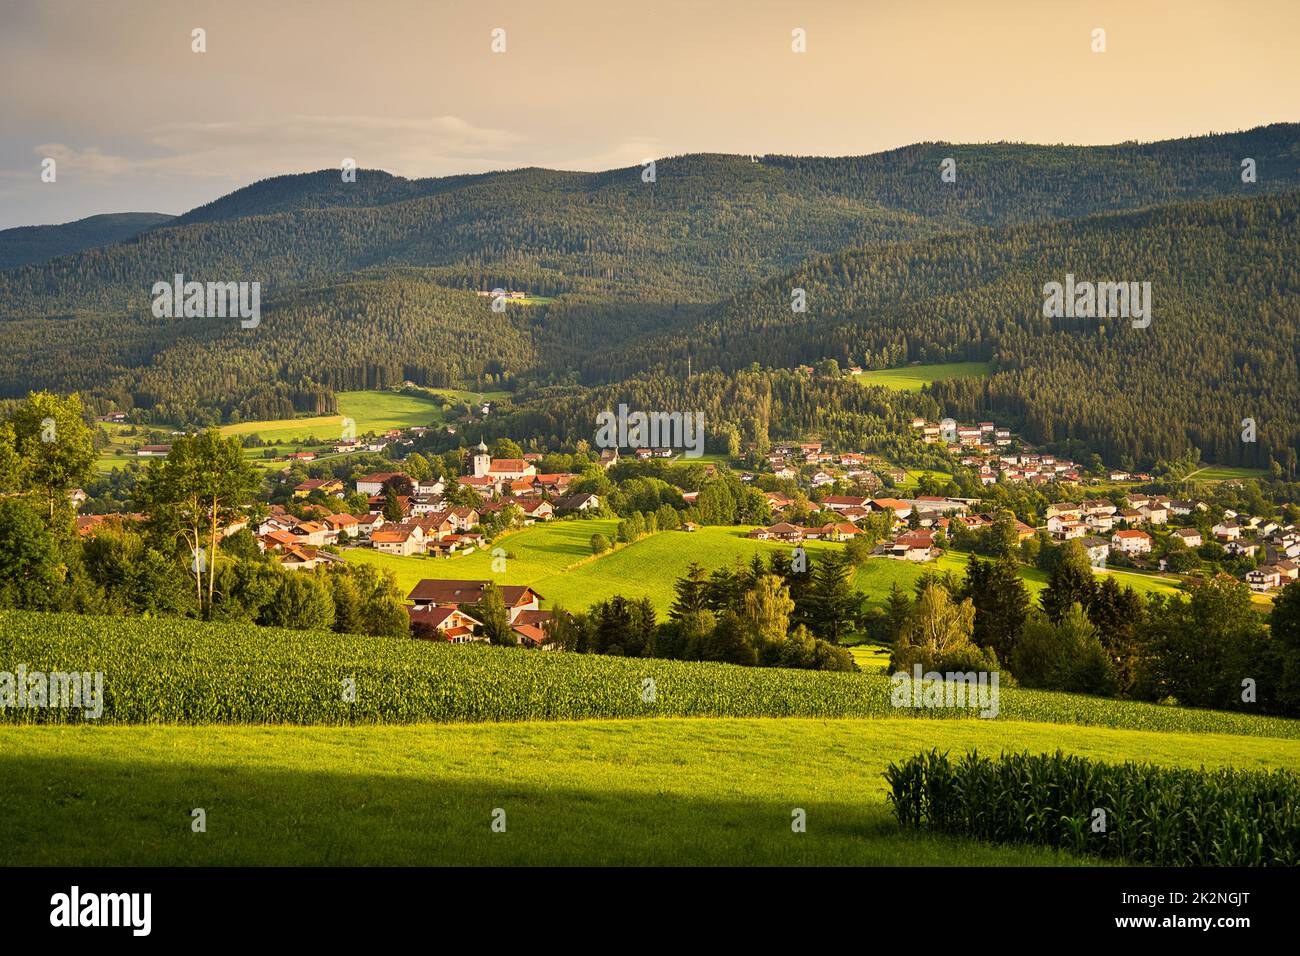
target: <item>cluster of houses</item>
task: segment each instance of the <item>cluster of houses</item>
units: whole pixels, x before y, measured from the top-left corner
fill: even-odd
[[[937,555],[936,536],[949,533],[951,521],[959,521],[975,527],[989,518],[983,515],[967,515],[978,500],[938,496],[921,496],[906,499],[844,495],[829,495],[820,502],[823,511],[834,512],[837,520],[814,527],[804,527],[785,521],[754,529],[748,536],[758,540],[776,540],[793,543],[809,540],[849,541],[861,533],[860,523],[872,514],[888,513],[891,517],[892,539],[877,546],[876,554],[911,561],[925,561]],[[768,492],[767,497],[774,513],[779,515],[794,502],[778,492]],[[1034,530],[1025,526],[1030,536]]]
[[[865,454],[853,452],[832,453],[825,451],[820,441],[781,444],[771,449],[766,456],[766,464],[778,478],[798,480],[803,467],[812,466],[816,469],[807,481],[814,489],[834,484],[838,480],[846,480],[870,491],[882,487],[881,474],[887,474],[896,484],[905,481],[907,476],[903,469],[885,468]],[[741,476],[750,480],[753,476]]]
[[[1016,441],[1010,429],[991,422],[960,424],[950,419],[938,423],[918,417],[911,420],[912,428],[919,431],[924,444],[948,443],[960,446],[959,463],[975,471],[982,484],[991,485],[1001,481],[1011,484],[1023,483],[1035,486],[1059,481],[1077,483],[1083,480],[1083,468],[1071,460],[1053,455],[1023,451],[1016,453],[1008,450]],[[1114,470],[1109,473],[1109,480],[1118,482],[1151,481],[1151,474]]]
[[[981,449],[990,451],[1010,446],[1013,440],[1010,429],[997,426],[995,422],[982,422],[974,424],[960,424],[950,419],[940,422],[934,422],[918,417],[911,420],[911,427],[920,431],[922,441],[927,444],[937,444],[941,442],[954,443],[964,448]]]
[[[1204,502],[1135,493],[1128,496],[1128,508],[1119,508],[1104,499],[1091,499],[1080,504],[1062,503],[1049,506],[1046,528],[1053,538],[1062,541],[1080,538],[1094,563],[1103,563],[1111,551],[1134,557],[1151,554],[1155,538],[1143,527],[1165,526],[1175,519],[1194,519],[1209,512],[1209,506]],[[1210,529],[1210,540],[1217,542],[1228,556],[1255,559],[1262,554],[1269,560],[1246,574],[1246,581],[1254,590],[1265,591],[1285,585],[1300,577],[1300,528],[1282,525],[1276,520],[1243,515],[1228,509]],[[1169,538],[1181,542],[1187,549],[1197,549],[1206,543],[1206,536],[1197,527],[1179,527],[1169,532]]]
[[[543,474],[538,472],[537,464],[543,456],[532,452],[519,459],[492,458],[485,444],[480,443],[471,459],[472,473],[458,478],[459,485],[473,489],[485,498],[496,496],[525,499],[549,495],[553,497],[566,497],[570,486],[580,476],[570,473]],[[610,463],[617,458],[611,455]]]
[[[464,608],[480,605],[489,582],[485,580],[447,580],[425,579],[419,582],[407,597],[412,603],[407,612],[411,622],[413,636],[422,639],[446,641],[454,644],[489,641],[483,632],[483,624]],[[530,587],[522,585],[499,585],[510,626],[520,646],[541,649],[552,649],[554,645],[545,642],[544,625],[552,616],[551,612],[540,610],[541,595]]]
[[[477,529],[487,516],[517,508],[516,519],[522,526],[553,519],[557,513],[580,513],[600,509],[602,500],[593,493],[567,493],[578,475],[539,473],[535,464],[542,456],[533,454],[520,459],[492,458],[481,442],[472,460],[472,474],[458,478],[459,485],[475,489],[486,501],[475,507],[456,505],[445,499],[446,483],[442,480],[418,481],[401,472],[376,472],[357,479],[354,490],[368,497],[368,512],[362,515],[334,514],[317,505],[315,518],[303,522],[278,507],[258,531],[263,550],[278,550],[293,544],[317,547],[330,544],[347,543],[370,547],[382,553],[404,556],[420,554],[450,555],[485,547],[487,538]],[[305,499],[316,492],[339,496],[347,490],[340,479],[309,479],[294,486],[293,496]],[[395,496],[402,518],[388,521],[383,514],[391,486],[411,492]],[[291,567],[315,567],[295,557]]]

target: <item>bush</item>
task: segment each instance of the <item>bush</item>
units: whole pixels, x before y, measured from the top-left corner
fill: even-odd
[[[886,769],[889,803],[901,825],[1001,843],[1031,843],[1100,856],[1163,866],[1236,866],[1295,865],[1300,862],[1300,777],[1287,771],[1181,770],[1134,763],[1114,765],[1066,755],[1001,754],[995,761],[972,751],[955,762],[933,750]]]
[[[590,542],[592,553],[599,555],[609,550],[611,546],[609,539],[604,535],[600,533],[591,535]]]

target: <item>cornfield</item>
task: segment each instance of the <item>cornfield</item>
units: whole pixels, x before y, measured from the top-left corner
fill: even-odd
[[[888,800],[901,825],[996,842],[1046,845],[1074,852],[1164,866],[1275,866],[1300,864],[1300,777],[1290,772],[1167,769],[1144,763],[1108,764],[1074,756],[1019,753],[1002,754],[995,760],[971,752],[956,760],[932,750],[887,768]]]
[[[894,709],[889,678],[876,674],[833,673],[536,651],[262,628],[250,625],[0,611],[0,672],[103,672],[104,722],[323,724],[500,721],[702,716],[725,717],[894,717],[975,719],[976,709]],[[1225,733],[1300,738],[1300,722],[1225,712],[1200,711],[1053,693],[1002,689],[999,719],[1110,726],[1134,729]],[[23,708],[0,705],[0,721],[28,723],[81,722],[81,711],[55,707]]]

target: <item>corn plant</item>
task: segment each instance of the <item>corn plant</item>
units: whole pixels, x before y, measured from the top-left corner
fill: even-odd
[[[1063,754],[1004,753],[994,760],[971,751],[956,760],[933,749],[886,768],[887,799],[899,823],[905,827],[961,835],[992,842],[1046,845],[1074,852],[1165,866],[1264,866],[1300,864],[1300,777],[1287,771],[1199,770],[1165,768],[1139,763],[1109,764]]]

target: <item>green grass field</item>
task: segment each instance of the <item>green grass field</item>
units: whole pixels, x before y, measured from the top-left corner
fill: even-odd
[[[350,418],[355,424],[356,435],[361,436],[370,433],[381,433],[389,429],[436,424],[442,420],[442,410],[432,401],[422,397],[387,391],[353,391],[337,393],[339,414],[289,419],[253,421],[223,426],[222,434],[239,436],[255,434],[267,442],[281,441],[300,444],[337,441],[341,436],[344,418]],[[449,398],[470,394],[447,391]]]
[[[493,572],[491,550],[453,557],[392,556],[361,548],[344,551],[347,560],[391,569],[406,592],[423,578],[492,579],[501,583],[530,585],[545,597],[544,606],[580,610],[609,597],[649,598],[665,619],[674,598],[673,583],[696,561],[707,570],[749,562],[756,553],[767,559],[775,551],[790,551],[791,545],[745,538],[748,527],[707,526],[691,533],[674,531],[657,533],[600,556],[591,555],[590,537],[599,532],[612,540],[618,523],[613,518],[542,523],[501,538],[492,546],[507,551],[505,571]],[[908,592],[927,570],[963,574],[969,559],[966,554],[949,552],[933,562],[922,564],[873,557],[855,572],[854,582],[872,604],[883,604],[895,582]],[[1112,571],[1124,584],[1130,584],[1140,592],[1177,590],[1175,581],[1130,572]],[[1031,596],[1046,587],[1046,574],[1033,568],[1021,568]],[[803,545],[815,562],[817,554],[844,547],[831,542],[813,541]]]
[[[915,490],[919,485],[921,478],[928,476],[946,482],[952,478],[950,473],[934,470],[922,470],[904,469],[906,473],[906,480],[896,487],[900,490],[907,491]]]
[[[884,370],[867,370],[854,378],[864,385],[881,385],[895,390],[918,391],[925,385],[938,381],[964,377],[985,377],[992,373],[988,362],[957,362],[926,365],[916,365]]]
[[[287,419],[251,421],[220,427],[221,433],[228,436],[258,435],[266,443],[280,442],[274,449],[278,455],[307,450],[319,450],[321,444],[336,441],[342,437],[344,419],[349,417],[355,424],[355,435],[380,434],[388,429],[437,424],[443,420],[443,410],[428,398],[391,391],[347,391],[337,393],[339,414]],[[145,442],[142,436],[128,436],[124,432],[132,426],[97,423],[111,436],[112,444],[102,451],[95,464],[96,472],[105,473],[128,462],[149,460],[136,458],[135,448]],[[451,389],[436,389],[437,393],[455,402],[464,401],[473,403],[502,399],[508,392],[474,392]],[[247,449],[245,457],[263,469],[283,466],[263,458],[263,448]],[[158,426],[164,433],[171,429]],[[125,454],[115,454],[120,448]]]
[[[1189,474],[1188,479],[1204,481],[1219,481],[1236,479],[1263,478],[1268,476],[1268,469],[1230,466],[1219,466],[1215,465],[1203,468]]]
[[[887,806],[882,774],[887,765],[927,749],[1072,753],[1115,763],[1134,758],[1169,766],[1300,769],[1300,722],[1004,688],[999,718],[985,721],[952,710],[899,712],[890,705],[888,678],[870,674],[834,674],[540,652],[197,623],[6,612],[0,615],[0,667],[104,669],[109,703],[100,723],[26,724],[53,713],[0,711],[0,865],[658,864],[1067,865],[1096,862],[1030,846],[997,846],[900,830]],[[357,701],[340,706],[338,674],[356,674]],[[638,694],[643,673],[656,675],[660,697],[650,706]],[[206,832],[190,828],[196,807],[206,814]],[[791,830],[796,809],[806,814],[806,833]]]
[[[455,557],[403,557],[380,554],[365,548],[345,551],[346,559],[391,569],[407,592],[422,578],[494,579],[502,583],[530,585],[545,597],[545,606],[559,605],[575,611],[620,594],[630,598],[649,598],[665,619],[674,597],[673,584],[695,561],[707,570],[749,562],[756,553],[767,559],[773,552],[790,550],[791,545],[745,538],[748,527],[702,527],[697,532],[663,531],[599,556],[592,556],[589,538],[598,532],[613,540],[617,524],[614,518],[543,523],[499,539],[493,546],[507,550],[505,571],[493,572],[491,550]],[[882,559],[870,561],[856,572],[855,583],[875,603],[883,602],[895,580],[907,589],[924,572],[919,565]],[[843,547],[835,543],[813,541],[803,545],[815,562],[818,553]],[[941,559],[939,568],[964,569],[964,556]]]
[[[658,864],[989,865],[1069,865],[1087,861],[1035,847],[1002,847],[901,831],[887,808],[882,773],[887,764],[925,749],[1066,751],[1111,762],[1139,758],[1163,765],[1300,769],[1300,740],[1160,733],[997,721],[821,720],[787,718],[599,721],[349,728],[235,727],[1,727],[0,745],[0,865]],[[191,832],[193,808],[206,812],[206,833]],[[791,832],[795,809],[806,813],[806,833]],[[490,828],[496,810],[504,811],[505,833]]]

